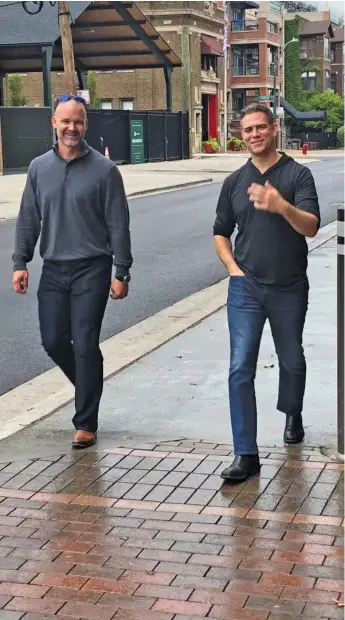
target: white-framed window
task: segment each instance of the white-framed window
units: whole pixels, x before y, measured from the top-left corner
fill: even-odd
[[[112,100],[110,99],[102,99],[100,103],[101,110],[102,109],[107,110],[112,109]]]
[[[121,99],[120,102],[120,109],[123,110],[134,110],[134,100],[132,99]]]
[[[324,39],[324,58],[329,59],[330,57],[330,45],[329,38],[325,36]]]

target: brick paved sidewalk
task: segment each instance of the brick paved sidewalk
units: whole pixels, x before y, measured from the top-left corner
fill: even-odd
[[[205,617],[232,620],[313,620],[343,618],[343,611],[333,601],[343,601],[343,465],[326,459],[316,452],[297,447],[261,450],[262,475],[237,486],[223,485],[218,472],[232,459],[230,446],[185,442],[170,442],[163,445],[142,445],[137,448],[116,448],[107,452],[76,453],[34,460],[0,464],[0,620],[41,620],[55,617],[106,620],[187,620]]]

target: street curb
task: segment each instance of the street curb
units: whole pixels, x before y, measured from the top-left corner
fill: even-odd
[[[194,181],[185,182],[168,186],[166,186],[159,188],[144,190],[136,192],[128,193],[127,194],[128,199],[160,193],[167,191],[177,190],[192,187],[209,183],[213,183],[213,178],[208,178],[206,179],[202,179]]]
[[[104,378],[107,380],[159,348],[186,331],[192,328],[213,314],[225,307],[228,284],[228,276],[217,283],[182,300],[103,342],[101,346],[104,359]],[[0,441],[47,417],[74,400],[74,389],[58,368],[54,368],[21,385],[0,397],[0,418],[2,422],[0,432]],[[310,253],[337,235],[337,222],[333,222],[320,230],[316,238],[309,240]]]

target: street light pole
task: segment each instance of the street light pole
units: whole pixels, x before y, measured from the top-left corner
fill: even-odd
[[[279,66],[282,65],[281,61],[283,53],[288,45],[299,41],[295,37],[282,46],[279,46],[276,56],[274,60],[274,76],[273,89],[274,93],[273,100],[273,112],[274,120],[277,121],[277,107],[280,108],[280,87],[277,94],[277,80],[279,72]],[[281,141],[280,120],[279,123],[279,136],[278,134],[279,150],[281,147]],[[285,76],[282,77],[285,79]]]

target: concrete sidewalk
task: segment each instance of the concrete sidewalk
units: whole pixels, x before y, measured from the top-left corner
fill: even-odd
[[[71,452],[71,405],[0,443],[0,620],[78,619],[83,620],[192,620],[205,617],[223,620],[337,620],[343,619],[343,531],[344,465],[325,455],[335,442],[336,424],[336,240],[331,240],[313,251],[310,258],[311,299],[304,340],[309,369],[305,414],[307,435],[304,446],[284,446],[282,442],[283,416],[275,411],[277,388],[277,369],[271,336],[266,329],[260,354],[257,381],[261,474],[240,485],[225,485],[218,474],[233,459],[228,411],[226,380],[229,353],[225,312],[224,308],[107,381],[100,416],[100,438],[96,449],[85,453]],[[264,368],[267,362],[274,363],[274,368]]]
[[[134,165],[124,165],[119,167],[123,178],[126,192],[128,197],[132,197],[174,189],[178,189],[214,181],[222,181],[229,174],[242,166],[248,160],[248,155],[242,154],[223,155],[193,158],[188,160],[182,160]],[[0,176],[0,220],[16,219],[22,194],[26,180],[26,173]],[[305,164],[306,160],[296,157],[297,161]],[[314,163],[316,159],[308,158],[307,163]]]
[[[227,386],[229,350],[225,307],[190,329],[187,321],[183,333],[147,355],[106,381],[100,414],[99,448],[107,449],[120,442],[159,441],[182,438],[231,443]],[[336,238],[312,251],[309,257],[309,274],[311,285],[310,303],[305,332],[305,347],[308,366],[308,376],[304,416],[306,431],[305,444],[324,453],[336,445]],[[51,453],[57,443],[63,451],[69,449],[74,404],[70,404],[20,432],[0,442],[0,459],[9,461],[16,454],[36,456]],[[266,327],[260,352],[256,385],[259,411],[259,445],[282,448],[283,416],[275,410],[278,386],[278,368],[270,331]],[[131,351],[136,337],[134,333],[127,341],[125,332],[115,337],[111,358],[118,356],[120,367],[127,348]],[[136,336],[152,345],[154,336],[146,325],[147,334],[139,331]],[[227,279],[220,284],[220,293],[225,304]],[[168,310],[170,321],[174,315],[174,307]],[[175,308],[176,320],[184,319]],[[188,318],[188,308],[184,307],[185,319]],[[156,322],[155,330],[160,331],[161,325]],[[203,303],[201,295],[198,302]],[[18,399],[21,392],[18,387]],[[265,368],[272,363],[273,367]]]

